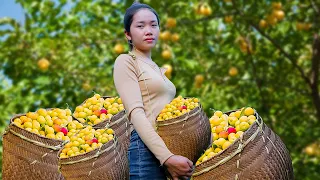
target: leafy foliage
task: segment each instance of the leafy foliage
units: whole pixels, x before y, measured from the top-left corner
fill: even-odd
[[[282,138],[290,152],[295,170],[295,178],[300,179],[315,179],[320,176],[319,158],[303,153],[306,146],[320,139],[320,119],[319,94],[319,58],[314,58],[317,46],[313,45],[320,28],[320,4],[316,1],[281,0],[281,8],[277,7],[275,1],[234,0],[206,1],[187,0],[183,1],[158,1],[144,0],[143,3],[149,3],[160,15],[161,31],[168,31],[172,34],[177,33],[181,39],[177,41],[160,39],[153,52],[153,59],[159,66],[170,64],[173,68],[171,79],[180,95],[199,97],[209,117],[213,114],[213,109],[226,111],[246,106],[254,107],[273,130]],[[128,50],[123,32],[122,19],[126,8],[133,3],[127,0],[112,1],[96,0],[69,1],[65,0],[54,1],[50,0],[34,1],[28,0],[16,0],[25,9],[25,21],[23,25],[10,18],[0,18],[0,25],[10,25],[10,29],[0,30],[0,64],[1,68],[0,75],[0,124],[2,133],[14,114],[34,111],[40,107],[75,107],[95,91],[103,95],[117,95],[113,83],[112,70],[114,61],[118,55],[113,46],[120,44]],[[272,25],[275,9],[284,12],[284,18]],[[195,13],[204,5],[205,2],[211,10],[211,14],[203,15]],[[42,68],[37,64],[41,58],[49,61],[48,69]],[[169,17],[176,19],[177,25],[170,28],[165,23]],[[170,50],[172,58],[167,60],[161,56],[163,50]],[[201,74],[205,80],[201,83],[194,82],[195,76]],[[262,18],[269,23],[268,28],[261,25]],[[238,72],[234,74],[229,72],[233,66]]]

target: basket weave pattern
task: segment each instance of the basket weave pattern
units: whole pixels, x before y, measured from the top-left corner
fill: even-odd
[[[59,161],[60,165],[60,169],[64,177],[69,180],[90,180],[88,179],[103,180],[107,179],[110,180],[127,180],[129,176],[128,161],[124,150],[121,145],[117,143],[117,140],[112,140],[102,146],[90,152],[76,156],[68,158],[60,158]]]
[[[22,116],[22,114],[13,117],[10,121],[10,124],[8,128],[3,137],[3,168],[2,172],[3,176],[3,179],[15,179],[13,180],[22,179],[37,179],[41,180],[54,179],[64,179],[61,174],[58,170],[58,159],[56,158],[59,151],[63,145],[63,141],[51,139],[32,133],[15,125],[12,123],[15,118]]]
[[[164,141],[170,151],[174,154],[184,156],[186,157],[195,163],[197,159],[202,155],[203,149],[206,149],[210,144],[210,138],[211,132],[210,123],[200,104],[200,105],[188,113],[183,114],[183,115],[176,118],[164,121],[157,121],[157,132]]]

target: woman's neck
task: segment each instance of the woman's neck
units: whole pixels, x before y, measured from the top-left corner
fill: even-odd
[[[133,48],[132,52],[136,54],[144,57],[149,59],[150,61],[151,59],[151,50],[149,51],[143,51],[136,48]]]

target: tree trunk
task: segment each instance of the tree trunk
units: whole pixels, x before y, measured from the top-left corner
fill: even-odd
[[[319,77],[320,59],[320,40],[319,35],[315,35],[314,40],[313,47],[312,60],[311,79],[311,93],[314,105],[315,105],[317,116],[318,122],[320,122],[320,97],[318,85],[319,83]]]

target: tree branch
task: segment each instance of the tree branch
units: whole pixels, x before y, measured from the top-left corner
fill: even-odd
[[[311,85],[311,84],[310,80],[305,73],[302,68],[296,62],[296,58],[293,57],[284,50],[275,40],[265,33],[258,27],[254,24],[253,23],[249,23],[253,28],[257,30],[260,34],[270,41],[284,56],[290,61],[294,68],[295,68],[299,71],[301,76],[310,87]]]
[[[192,21],[188,19],[183,19],[178,22],[180,26],[181,25],[190,25],[199,23],[199,22],[211,20],[213,19],[225,17],[225,16],[236,15],[237,13],[236,11],[232,11],[227,14],[214,14],[210,16],[204,17],[196,20],[192,20]]]
[[[309,0],[313,8],[318,15],[319,16],[320,16],[320,12],[319,8],[313,0]]]
[[[312,64],[311,73],[312,85],[316,85],[317,88],[319,78],[319,74],[320,60],[320,40],[319,35],[315,35],[314,38],[312,57]]]
[[[314,38],[312,57],[312,61],[311,76],[311,87],[312,93],[311,93],[314,105],[315,105],[317,112],[318,119],[320,122],[320,98],[318,84],[319,77],[320,59],[320,39],[319,35],[315,35]]]
[[[246,22],[257,31],[264,37],[272,43],[287,59],[292,63],[293,67],[297,69],[300,73],[301,76],[307,84],[311,87],[311,82],[310,80],[303,70],[296,62],[296,58],[295,58],[285,51],[274,39],[261,30],[258,26],[251,22]],[[234,8],[240,15],[244,16],[244,13],[239,10],[236,5],[235,0],[232,0],[232,3]]]

